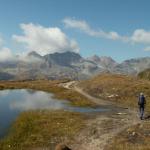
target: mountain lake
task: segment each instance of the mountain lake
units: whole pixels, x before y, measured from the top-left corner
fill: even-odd
[[[53,94],[44,92],[42,91],[38,91],[27,89],[17,89],[15,90],[1,90],[0,93],[0,137],[2,138],[7,132],[9,128],[13,122],[21,112],[25,111],[34,110],[41,110],[45,109],[52,110],[60,110],[60,109],[68,111],[84,113],[101,112],[105,112],[109,110],[106,108],[101,107],[95,108],[79,107],[71,106],[71,104],[66,100],[58,100],[55,98],[54,98]]]

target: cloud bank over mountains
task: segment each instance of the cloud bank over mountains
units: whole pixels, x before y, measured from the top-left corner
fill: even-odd
[[[13,35],[13,39],[17,42],[25,45],[25,48],[29,51],[35,51],[39,53],[41,55],[45,55],[50,53],[59,52],[71,51],[74,52],[79,52],[79,48],[77,43],[75,40],[69,39],[65,33],[61,31],[61,29],[57,27],[44,27],[40,25],[32,24],[34,23],[31,23],[27,24],[20,24],[20,26],[23,32],[23,35]]]
[[[14,51],[4,46],[4,41],[2,37],[0,37],[0,62],[14,60],[19,59],[25,60],[26,58],[26,54],[32,51],[36,51],[39,54],[43,56],[44,55],[53,53],[57,52],[62,53],[67,51],[79,53],[80,48],[79,48],[78,44],[74,39],[70,39],[60,28],[56,27],[45,27],[37,24],[30,23],[26,24],[20,24],[20,28],[22,29],[22,35],[12,35],[12,39],[18,44],[22,46],[25,50],[24,52],[20,51],[20,53],[16,55],[12,53]]]
[[[10,60],[12,60],[14,56],[13,55],[10,49],[6,47],[0,47],[0,62],[4,62]]]
[[[62,53],[67,51],[80,53],[79,52],[80,48],[78,44],[75,39],[72,39],[65,34],[60,28],[56,27],[45,27],[39,24],[30,23],[24,24],[26,23],[21,23],[20,26],[22,33],[19,35],[14,34],[12,37],[13,41],[14,41],[21,46],[24,51],[20,50],[20,54],[18,54],[18,59],[24,59],[26,54],[31,51],[35,51],[41,55],[51,54],[57,52]],[[126,42],[128,44],[142,44],[145,48],[142,50],[146,51],[150,51],[150,31],[147,31],[143,29],[136,29],[132,32],[130,36],[124,35],[120,35],[118,32],[114,31],[107,31],[107,32],[101,29],[94,29],[84,20],[79,20],[72,18],[65,18],[64,17],[63,22],[66,28],[76,29],[81,31],[87,35],[96,38],[102,38],[112,40],[117,40],[122,42]],[[13,59],[16,59],[16,54],[13,54],[13,50],[4,45],[6,43],[0,35],[0,61],[5,61]]]

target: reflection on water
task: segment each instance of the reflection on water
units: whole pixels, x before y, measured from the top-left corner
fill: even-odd
[[[52,99],[52,94],[50,94],[40,91],[36,92],[38,91],[27,90],[29,91],[22,90],[20,91],[21,97],[20,101],[19,99],[15,99],[11,101],[9,105],[10,109],[27,110],[33,109],[31,110],[38,109],[61,109],[65,107],[65,103],[68,103],[64,101],[58,101],[53,98]]]
[[[59,101],[53,98],[53,95],[45,92],[39,91],[30,90],[26,90],[22,89],[24,90],[4,90],[0,91],[0,136],[4,135],[5,132],[12,122],[18,115],[21,111],[40,109],[62,109],[66,108],[67,102],[65,101]]]
[[[12,122],[18,115],[20,112],[29,110],[42,109],[50,109],[48,110],[62,109],[75,112],[80,112],[84,113],[93,112],[97,112],[108,111],[107,109],[99,108],[96,109],[88,108],[74,107],[69,104],[70,103],[64,100],[58,100],[54,98],[52,94],[40,91],[29,90],[21,89],[23,90],[18,89],[20,90],[4,90],[0,91],[0,137],[1,137],[6,134],[6,132],[8,128]]]

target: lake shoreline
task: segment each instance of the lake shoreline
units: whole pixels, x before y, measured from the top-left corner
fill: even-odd
[[[16,90],[25,89],[42,91],[55,94],[53,96],[53,97],[59,99],[61,102],[63,98],[64,99],[69,101],[72,106],[84,108],[89,108],[93,109],[98,107],[98,106],[85,97],[78,93],[74,91],[63,88],[58,85],[64,81],[23,81],[1,81],[0,84],[0,89],[3,90]],[[16,119],[13,123],[9,130],[8,134],[2,139],[0,141],[0,147],[12,145],[15,143],[11,137],[12,135],[16,136],[14,132],[18,127],[14,127],[15,124],[21,122],[17,120],[19,119],[17,118],[21,118],[22,114],[26,113],[27,114],[31,112],[29,111],[25,111],[27,112],[22,112]],[[75,112],[63,111],[58,111],[59,113],[55,113],[59,116],[59,114],[64,113],[69,114],[67,115],[77,114],[78,117],[76,118],[71,118],[76,121],[76,125],[82,125],[86,117],[86,113],[84,114]],[[35,113],[34,116],[37,114],[39,114],[40,110],[39,110],[33,112]],[[78,118],[82,118],[83,116],[82,122],[81,120],[77,123]],[[25,121],[22,122],[26,127],[27,123],[26,121]],[[61,118],[63,119],[67,116],[63,116]],[[47,111],[49,113],[53,113],[46,110],[44,111]],[[26,115],[25,118],[28,118],[28,115]],[[58,120],[56,120],[56,123],[58,123]],[[17,149],[15,145],[14,148],[15,149]],[[58,135],[59,133],[61,131],[58,131]],[[8,143],[12,143],[13,144],[8,144]],[[36,116],[35,118],[33,120],[37,118]],[[24,135],[21,136],[24,137]],[[73,127],[68,127],[71,128]],[[56,112],[55,110],[54,112]],[[21,128],[20,130],[22,130]],[[13,149],[13,145],[12,148]],[[63,128],[62,129],[63,131]],[[38,135],[37,136],[38,138]]]
[[[65,99],[69,101],[70,101],[73,106],[88,107],[95,107],[98,106],[89,99],[75,91],[66,89],[58,85],[61,83],[65,82],[67,82],[63,80],[58,81],[58,80],[51,81],[53,80],[36,80],[34,81],[0,81],[0,90],[11,89],[25,89],[38,90],[53,93],[55,98],[62,100],[60,99]]]

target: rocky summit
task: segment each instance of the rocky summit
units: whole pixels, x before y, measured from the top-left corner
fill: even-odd
[[[0,62],[0,80],[16,80],[37,79],[70,79],[86,79],[92,76],[105,72],[115,73],[122,74],[130,74],[135,75],[144,70],[148,68],[150,68],[150,57],[146,57],[142,58],[134,59],[127,60],[121,63],[118,63],[110,57],[102,56],[102,57],[95,55],[91,57],[85,58],[84,58],[77,53],[71,52],[55,53],[42,56],[37,53],[35,51],[31,52],[26,56],[24,57],[16,57],[16,59],[3,62]]]

